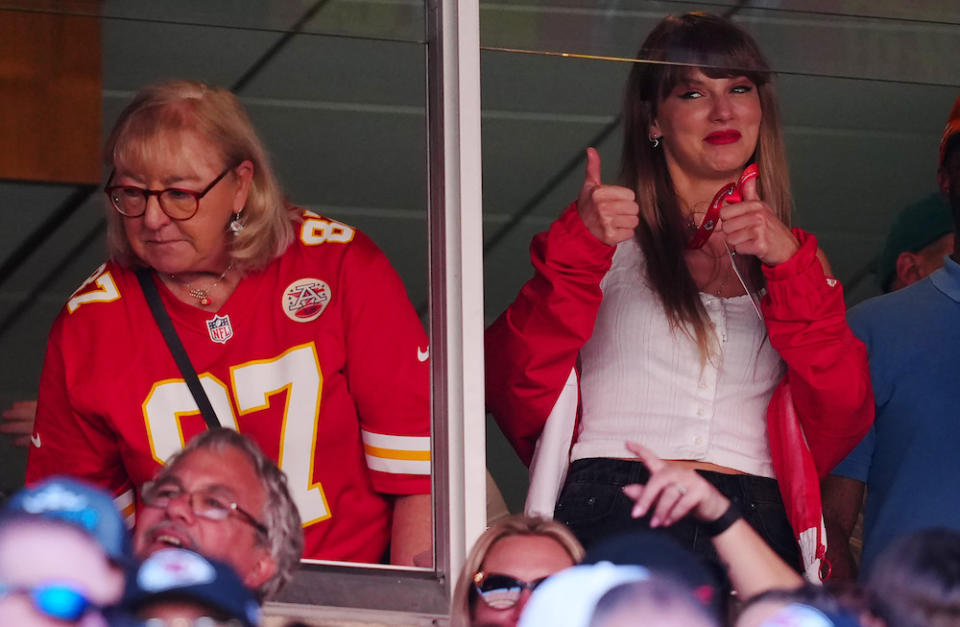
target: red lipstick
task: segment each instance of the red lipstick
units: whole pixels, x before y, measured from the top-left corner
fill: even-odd
[[[736,130],[730,129],[728,130],[718,131],[711,133],[704,138],[705,141],[713,145],[724,145],[733,143],[739,141],[741,137],[741,133]]]

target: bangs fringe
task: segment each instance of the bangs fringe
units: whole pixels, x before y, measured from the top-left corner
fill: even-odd
[[[639,52],[637,59],[661,62],[666,64],[649,68],[649,85],[659,85],[659,92],[655,94],[644,94],[644,98],[650,100],[661,100],[693,71],[700,70],[710,78],[730,78],[744,76],[759,87],[771,81],[771,69],[754,41],[744,32],[728,21],[711,15],[696,12],[666,18],[652,33]]]
[[[188,99],[172,104],[159,104],[138,110],[125,120],[117,135],[107,147],[108,154],[103,154],[104,162],[115,167],[121,165],[132,170],[139,170],[147,164],[162,162],[165,158],[179,153],[179,144],[177,140],[181,132],[194,132],[199,131],[194,107]]]

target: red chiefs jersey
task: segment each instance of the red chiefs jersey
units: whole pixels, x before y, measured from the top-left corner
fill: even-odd
[[[428,339],[397,275],[382,252],[361,232],[305,211],[294,243],[264,269],[247,274],[221,309],[214,314],[182,302],[156,280],[165,305],[221,424],[252,437],[286,473],[305,528],[305,558],[379,562],[390,539],[391,511],[389,495],[430,492]],[[35,437],[28,461],[27,482],[64,472],[86,479],[113,491],[121,508],[134,511],[134,490],[153,477],[159,466],[206,426],[147,304],[134,273],[111,262],[103,265],[73,294],[52,328],[41,380]]]

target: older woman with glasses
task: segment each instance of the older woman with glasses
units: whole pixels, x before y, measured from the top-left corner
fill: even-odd
[[[104,162],[110,172],[106,185],[109,259],[73,293],[51,330],[27,471],[28,482],[65,470],[104,486],[131,512],[141,486],[195,434],[219,424],[250,436],[285,471],[305,528],[305,556],[321,559],[407,564],[428,561],[431,547],[428,340],[394,269],[373,242],[352,227],[288,205],[272,172],[265,150],[240,103],[227,90],[177,80],[144,88],[121,114],[105,145]]]

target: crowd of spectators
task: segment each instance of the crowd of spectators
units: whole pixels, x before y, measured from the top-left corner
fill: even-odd
[[[635,626],[658,627],[894,627],[953,626],[960,624],[957,610],[960,599],[960,532],[944,529],[925,530],[904,536],[881,553],[867,582],[806,582],[799,578],[786,585],[775,569],[750,564],[750,576],[759,583],[747,593],[735,586],[733,593],[724,585],[725,573],[714,570],[711,564],[674,542],[648,533],[631,532],[609,538],[573,565],[561,566],[572,557],[566,546],[574,539],[557,533],[551,521],[519,515],[491,527],[472,552],[459,581],[451,616],[452,625],[463,627]],[[730,578],[749,556],[747,547],[727,565]],[[504,540],[513,540],[509,559],[490,557]],[[551,550],[529,551],[534,542],[553,545]]]
[[[54,477],[13,494],[0,514],[0,624],[159,627],[179,625],[233,625],[251,627],[261,624],[261,602],[278,591],[295,570],[302,539],[295,508],[291,507],[283,475],[242,436],[224,429],[196,439],[155,481],[166,501],[145,505],[160,511],[129,532],[110,494],[69,477]],[[723,570],[670,539],[648,532],[630,532],[605,539],[586,552],[570,531],[559,522],[517,514],[492,525],[474,545],[457,582],[451,613],[452,626],[686,626],[909,627],[956,625],[960,590],[960,533],[942,528],[906,535],[881,552],[864,585],[811,585],[783,563],[739,516],[712,539],[724,564]],[[222,541],[244,528],[252,530],[255,544],[222,553]],[[703,479],[693,513],[725,499]],[[264,585],[260,549],[277,565]],[[217,456],[212,465],[190,460],[206,454]],[[242,475],[254,471],[254,485]],[[258,557],[252,562],[240,559],[249,553]],[[644,462],[664,471],[647,455]],[[268,470],[253,465],[258,458]]]
[[[172,627],[178,625],[230,625],[254,627],[260,624],[260,602],[257,592],[232,566],[204,554],[206,546],[201,542],[191,550],[167,546],[135,550],[127,526],[109,494],[89,484],[66,477],[54,477],[24,489],[12,496],[0,514],[0,625],[37,626],[78,625],[89,627]],[[221,494],[209,502],[189,497],[186,506],[196,503],[194,515],[200,519],[215,512],[226,533],[227,516],[234,516],[238,509],[217,510],[224,497],[229,486],[210,485],[211,494]]]

